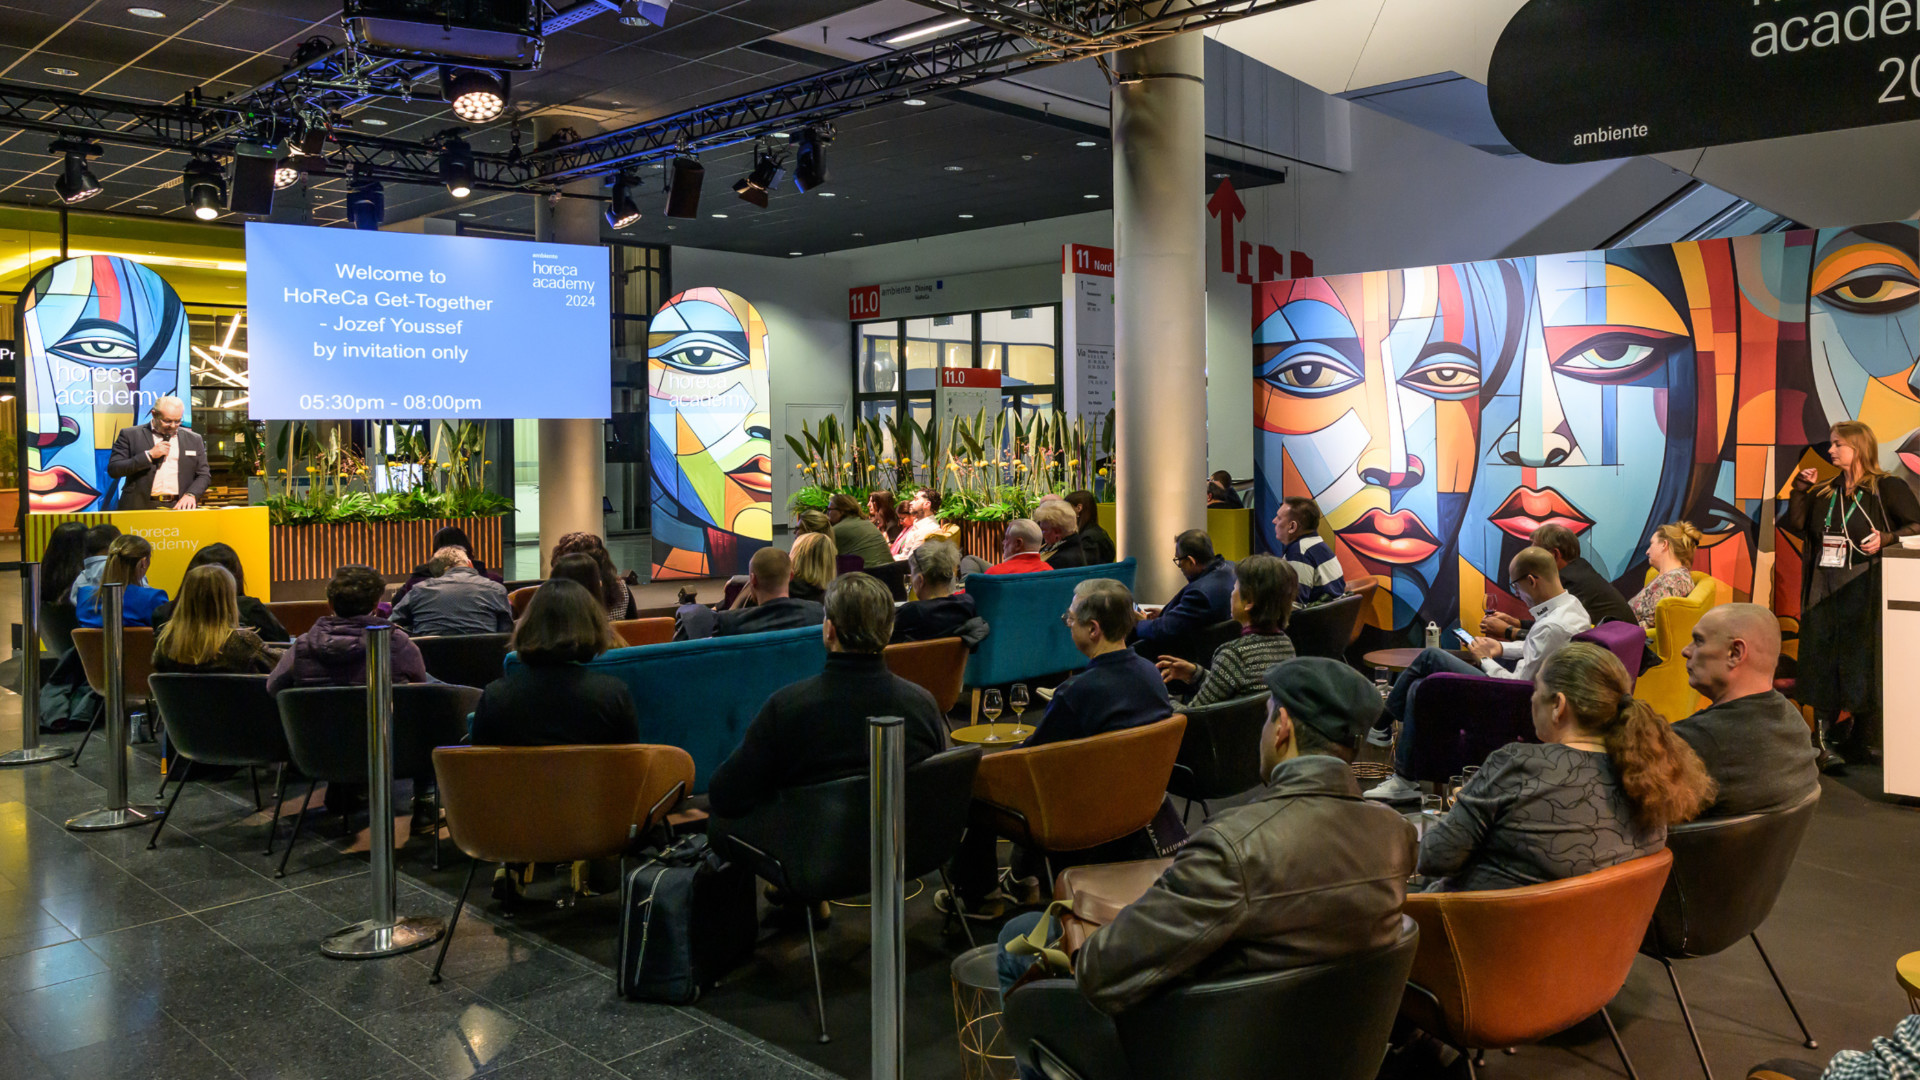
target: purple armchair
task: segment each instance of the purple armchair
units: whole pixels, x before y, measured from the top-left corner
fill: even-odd
[[[1402,751],[1408,755],[1406,769],[1396,771],[1410,780],[1442,782],[1460,773],[1463,767],[1480,765],[1495,749],[1515,741],[1536,742],[1530,711],[1531,681],[1437,672],[1421,681],[1409,702],[1409,722],[1402,731],[1403,740],[1411,729],[1413,743]]]
[[[1638,678],[1647,646],[1646,631],[1636,623],[1631,623],[1614,620],[1602,623],[1573,637],[1572,641],[1596,644],[1614,653],[1621,661],[1631,678]]]

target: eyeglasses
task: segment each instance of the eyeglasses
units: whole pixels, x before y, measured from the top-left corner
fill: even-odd
[[[1070,627],[1076,624],[1071,610],[1061,615],[1061,621],[1066,625]]]

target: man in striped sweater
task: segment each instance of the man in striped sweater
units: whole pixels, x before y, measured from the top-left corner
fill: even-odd
[[[1344,572],[1333,550],[1318,534],[1322,512],[1312,498],[1296,496],[1284,499],[1273,520],[1274,534],[1281,546],[1280,557],[1292,565],[1298,580],[1298,603],[1303,606],[1335,599],[1345,594]]]

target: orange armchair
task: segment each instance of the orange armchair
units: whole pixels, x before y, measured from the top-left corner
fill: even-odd
[[[1402,1011],[1412,1023],[1465,1052],[1473,1076],[1473,1050],[1535,1043],[1599,1012],[1630,1077],[1637,1076],[1605,1008],[1626,981],[1673,862],[1666,850],[1572,879],[1515,889],[1452,893],[1409,894],[1403,911],[1420,925],[1420,942]]]
[[[1176,715],[1160,722],[1070,741],[993,753],[982,760],[974,782],[975,822],[1041,853],[1079,851],[1127,836],[1148,825],[1162,805],[1186,724],[1185,716]]]
[[[675,619],[670,616],[613,621],[611,627],[622,646],[629,647],[667,643],[672,641],[675,628]]]
[[[887,645],[883,652],[884,659],[892,673],[929,691],[943,716],[951,711],[961,694],[968,653],[965,643],[959,638],[951,637],[918,642],[906,642]]]

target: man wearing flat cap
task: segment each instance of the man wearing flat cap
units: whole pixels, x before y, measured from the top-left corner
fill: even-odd
[[[1324,658],[1299,658],[1273,666],[1264,676],[1272,695],[1259,743],[1265,790],[1253,803],[1217,814],[1195,833],[1149,890],[1087,939],[1074,958],[1074,978],[1081,993],[1102,1012],[1118,1013],[1173,985],[1314,965],[1390,944],[1399,938],[1402,905],[1417,853],[1416,831],[1395,810],[1363,799],[1349,767],[1357,744],[1382,710],[1378,691],[1344,663]],[[1038,916],[1028,915],[1009,923],[1003,942],[1022,924],[1030,932]]]

